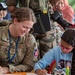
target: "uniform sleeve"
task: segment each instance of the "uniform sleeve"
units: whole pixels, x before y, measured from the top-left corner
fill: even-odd
[[[16,66],[10,65],[9,66],[10,72],[19,71],[23,72],[22,71],[28,72],[32,71],[35,63],[38,59],[38,50],[36,41],[33,35],[30,34],[27,38],[26,41],[27,39],[27,45],[29,45],[25,48],[27,49],[25,54],[24,61],[23,59],[22,64]]]

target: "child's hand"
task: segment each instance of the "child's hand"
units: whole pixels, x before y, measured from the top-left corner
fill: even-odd
[[[40,69],[37,69],[36,71],[37,75],[46,75],[47,74],[47,70],[43,69],[44,70]]]

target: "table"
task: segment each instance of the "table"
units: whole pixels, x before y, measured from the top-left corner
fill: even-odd
[[[29,72],[30,73],[26,72],[15,72],[17,73],[7,74],[1,74],[4,75],[37,75],[37,74]],[[53,75],[51,74],[46,74],[49,75]]]

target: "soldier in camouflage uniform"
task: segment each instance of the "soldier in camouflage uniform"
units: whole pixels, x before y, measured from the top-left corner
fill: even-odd
[[[55,46],[59,43],[60,39],[59,39],[61,34],[59,31],[60,31],[57,26],[55,25],[55,22],[52,21],[52,20],[50,20],[51,30],[45,33],[46,34],[46,36],[43,36],[43,34],[39,34],[40,37],[39,38],[41,39],[39,41],[40,58],[42,58],[43,55],[44,55],[48,50],[52,49]],[[21,7],[29,7],[32,8],[35,11],[35,10],[38,10],[40,7],[39,5],[41,5],[43,7],[44,6],[44,3],[43,2],[45,2],[46,5],[45,6],[47,6],[47,4],[46,4],[47,2],[45,2],[46,0],[16,0],[16,1],[19,1]],[[52,5],[49,3],[50,8],[52,8]],[[42,1],[42,4],[41,1]],[[31,4],[29,5],[29,4]],[[42,5],[43,4],[43,5]],[[53,9],[52,10],[53,10]],[[51,11],[51,10],[50,10]],[[51,12],[50,13],[51,13]],[[60,34],[60,35],[59,35]],[[37,36],[37,35],[36,35]]]
[[[54,22],[51,18],[50,21],[51,30],[46,32],[46,36],[41,39],[40,42],[40,57],[42,58],[44,54],[54,47],[57,46],[61,39],[61,36],[63,32],[61,31],[60,26],[59,28],[56,22]],[[50,14],[53,13],[53,9],[51,3],[48,3],[48,6]]]
[[[12,20],[12,24],[6,26],[0,27],[0,73],[4,73],[2,74],[9,72],[21,71],[21,72],[23,71],[28,72],[33,70],[33,67],[35,63],[38,59],[38,53],[37,44],[35,39],[29,32],[33,25],[36,21],[36,19],[32,10],[31,9],[22,7],[22,8],[15,9],[17,10],[11,14]]]

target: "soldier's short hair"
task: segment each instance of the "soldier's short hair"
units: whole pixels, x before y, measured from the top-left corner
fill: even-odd
[[[17,0],[6,0],[6,5],[9,6],[16,6],[17,4]]]
[[[36,18],[34,13],[32,9],[25,7],[22,7],[18,8],[12,13],[11,14],[12,21],[14,18],[18,18],[17,19],[18,22],[31,20],[31,21],[35,23],[36,22]]]
[[[75,29],[69,29],[65,31],[61,37],[61,39],[68,43],[70,45],[74,47],[75,47]]]

